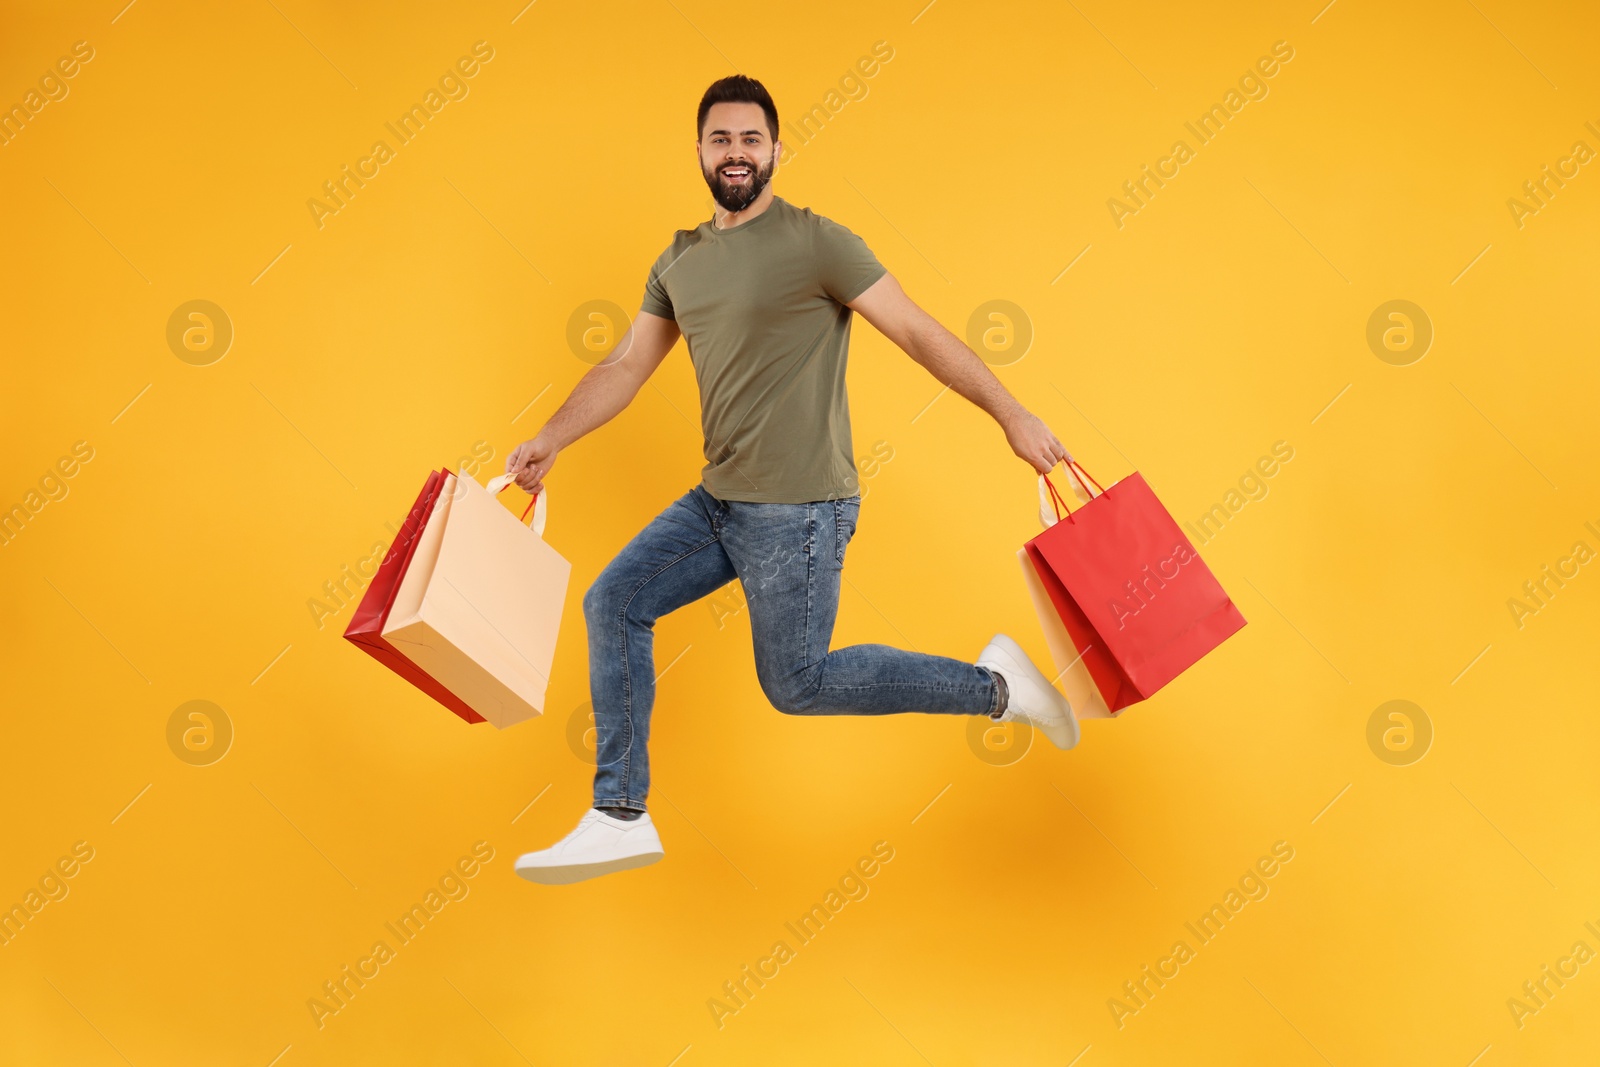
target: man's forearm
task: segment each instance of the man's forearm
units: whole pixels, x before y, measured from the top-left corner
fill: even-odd
[[[986,412],[1002,426],[1012,417],[1023,410],[1022,406],[1004,387],[981,359],[962,341],[930,317],[911,336],[909,354],[939,380]]]
[[[636,394],[642,383],[620,360],[594,365],[578,382],[562,405],[545,423],[538,435],[558,449],[563,448],[605,423],[622,411]]]

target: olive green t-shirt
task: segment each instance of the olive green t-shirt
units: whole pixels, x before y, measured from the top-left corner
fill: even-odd
[[[775,196],[766,212],[724,232],[709,219],[692,230],[679,230],[649,270],[641,311],[676,321],[686,341],[700,390],[705,460],[701,485],[718,500],[795,503],[852,496],[860,491],[853,460],[845,378],[852,310],[847,305],[887,272],[862,240],[844,226]]]

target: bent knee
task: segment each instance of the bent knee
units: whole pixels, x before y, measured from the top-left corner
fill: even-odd
[[[625,574],[602,573],[586,592],[583,599],[583,607],[587,622],[594,627],[602,627],[621,618],[628,624],[653,627],[658,618],[659,599],[648,595],[646,583]]]
[[[624,610],[627,600],[627,592],[622,583],[603,570],[583,595],[582,605],[585,616],[591,621],[603,621],[614,617]]]
[[[781,680],[761,679],[763,692],[773,707],[784,714],[803,715],[812,713],[815,709],[816,688],[810,682],[810,674],[797,674]]]

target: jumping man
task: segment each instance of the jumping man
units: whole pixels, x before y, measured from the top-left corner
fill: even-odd
[[[782,150],[775,104],[760,82],[740,75],[713,82],[698,104],[696,154],[719,211],[692,230],[679,230],[648,272],[641,310],[610,356],[587,372],[558,411],[508,457],[506,470],[526,492],[539,492],[561,449],[615,417],[631,400],[681,336],[686,339],[700,391],[706,465],[700,482],[659,514],[605,567],[582,599],[589,640],[591,698],[598,738],[592,807],[562,841],[517,859],[517,874],[537,883],[568,883],[661,860],[664,850],[645,806],[649,788],[648,737],[654,697],[653,626],[658,618],[739,579],[749,606],[757,679],[775,709],[797,715],[925,713],[991,716],[1000,721],[1027,721],[1062,749],[1076,745],[1080,730],[1070,705],[1010,637],[997,633],[974,663],[869,643],[829,651],[846,548],[856,528],[861,498],[854,465],[845,378],[852,312],[857,312],[933,375],[996,419],[1014,453],[1044,474],[1069,454],[1053,433],[1006,390],[974,352],[909,299],[859,236],[843,226],[776,196],[770,184]]]

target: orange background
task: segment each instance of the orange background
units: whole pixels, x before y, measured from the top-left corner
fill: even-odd
[[[19,104],[78,40],[94,52],[0,151],[7,369],[0,507],[28,512],[0,553],[6,619],[0,906],[62,889],[0,948],[0,1061],[22,1063],[1127,1064],[1535,1064],[1580,1062],[1600,1054],[1600,966],[1590,963],[1520,1020],[1507,1004],[1581,942],[1600,952],[1595,693],[1600,579],[1587,561],[1520,623],[1508,602],[1581,543],[1600,551],[1593,300],[1600,180],[1591,161],[1521,224],[1507,203],[1600,127],[1591,11],[1558,4],[1297,5],[817,4],[208,4],[6,4],[0,27],[0,105]],[[663,863],[569,887],[534,886],[512,875],[514,857],[565,835],[589,801],[592,768],[568,732],[589,696],[580,595],[620,546],[699,476],[698,399],[681,345],[622,416],[565,452],[550,478],[549,540],[574,566],[547,715],[504,731],[463,724],[340,638],[348,608],[317,624],[308,602],[391,535],[431,468],[486,454],[481,481],[554,410],[596,355],[568,345],[573,312],[594,300],[636,310],[650,260],[710,205],[691,154],[691,115],[706,84],[737,69],[766,82],[792,141],[775,190],[860,233],[916,300],[962,337],[980,305],[1007,300],[1032,343],[983,353],[1103,485],[1140,470],[1181,524],[1222,503],[1231,517],[1199,550],[1250,624],[1151,700],[1086,727],[1075,751],[937,716],[788,718],[762,699],[736,586],[659,622],[652,806],[667,851]],[[872,466],[834,643],[881,642],[967,658],[1001,630],[1049,663],[1013,554],[1039,528],[1034,477],[992,422],[858,319],[850,378],[856,454]],[[493,57],[320,228],[307,205],[480,40]],[[491,854],[425,928],[319,1028],[308,1005],[480,841]],[[893,856],[737,1013],[716,1022],[712,1004],[880,841]],[[1208,145],[1185,130],[1282,40],[1294,53]],[[219,306],[235,334],[221,359],[168,346],[168,319],[192,299]],[[1209,944],[1186,931],[1281,841],[1292,853]],[[1390,300],[1412,301],[1434,329],[1427,352],[1369,347],[1368,319]],[[1119,227],[1107,203],[1182,138],[1194,157]],[[198,699],[220,708],[206,765],[168,730],[178,708]],[[1139,1010],[1123,989],[1182,939],[1195,953]],[[1368,723],[1389,700],[1411,701],[1411,734],[1369,744]],[[830,98],[880,40],[893,57]],[[1294,456],[1257,483],[1249,472],[1281,440]],[[827,120],[804,144],[787,126],[816,104]],[[68,478],[49,477],[78,441],[93,452]]]

